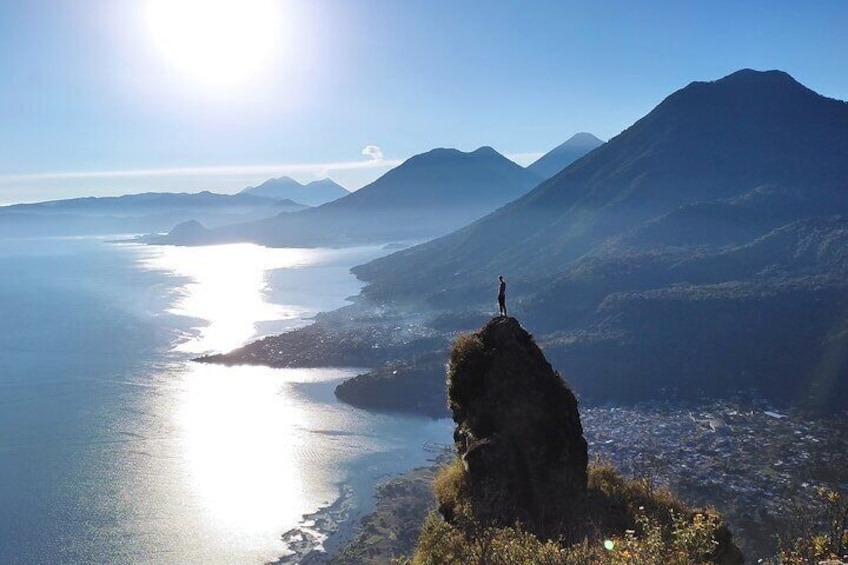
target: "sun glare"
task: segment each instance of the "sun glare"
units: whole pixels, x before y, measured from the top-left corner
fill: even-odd
[[[176,71],[207,87],[222,89],[243,86],[269,68],[279,54],[284,23],[279,2],[274,0],[148,0],[146,7],[147,24],[157,49]]]
[[[206,320],[206,324],[195,338],[188,340],[177,348],[180,352],[197,353],[228,351],[242,345],[256,335],[256,324],[260,322],[298,318],[304,310],[292,305],[287,306],[271,304],[266,299],[268,273],[276,269],[304,267],[320,259],[320,254],[299,249],[286,248],[269,250],[252,244],[231,244],[190,248],[172,247],[153,248],[146,251],[143,264],[149,268],[167,272],[190,279],[183,287],[183,294],[169,312],[187,317]]]

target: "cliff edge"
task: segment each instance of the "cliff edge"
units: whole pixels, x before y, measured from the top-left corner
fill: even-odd
[[[456,426],[454,436],[457,452],[467,472],[469,500],[477,517],[488,523],[511,525],[519,521],[535,533],[544,535],[586,490],[588,454],[575,396],[553,369],[531,337],[513,317],[494,318],[479,331],[459,337],[450,353],[448,375],[448,401]],[[441,508],[447,517],[455,513],[447,501]]]
[[[447,563],[557,563],[562,565],[592,563],[710,563],[736,565],[744,561],[720,515],[714,511],[691,509],[673,495],[645,479],[624,479],[608,463],[590,463],[575,395],[553,368],[530,336],[513,317],[494,318],[478,331],[458,337],[450,353],[447,380],[449,406],[456,424],[454,435],[457,458],[438,473],[434,486],[439,512],[431,514],[425,523],[412,563],[420,565]]]

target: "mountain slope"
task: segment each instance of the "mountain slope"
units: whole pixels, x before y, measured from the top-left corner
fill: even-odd
[[[536,279],[562,272],[568,265],[611,236],[622,234],[658,217],[694,203],[736,197],[767,185],[791,193],[808,213],[848,210],[848,190],[844,187],[848,172],[848,103],[824,98],[777,71],[761,72],[743,70],[711,83],[693,83],[668,97],[659,106],[620,135],[510,205],[464,229],[439,240],[401,252],[359,268],[356,273],[373,283],[370,292],[381,294],[383,287],[419,292],[412,282],[420,277],[442,285],[488,281],[499,271],[511,272],[520,278]]]
[[[695,82],[673,94],[633,126],[515,202],[450,235],[355,268],[355,273],[369,283],[362,293],[379,303],[404,304],[420,311],[435,308],[441,324],[459,311],[492,312],[495,277],[502,272],[507,278],[512,309],[529,323],[555,363],[570,374],[577,389],[588,398],[651,398],[661,390],[687,396],[705,393],[717,396],[738,388],[753,388],[775,400],[834,406],[848,398],[848,374],[846,313],[848,212],[848,104],[817,95],[782,72],[741,71],[712,83]]]
[[[582,132],[576,134],[560,145],[550,151],[531,164],[527,168],[543,179],[547,179],[553,177],[572,163],[605,143],[590,133]]]
[[[264,221],[227,227],[210,233],[214,241],[247,240],[273,246],[302,246],[343,245],[384,242],[393,240],[430,238],[447,233],[494,210],[527,192],[539,181],[536,176],[488,147],[467,153],[452,149],[436,149],[413,157],[367,186],[340,199],[297,214],[286,214]]]

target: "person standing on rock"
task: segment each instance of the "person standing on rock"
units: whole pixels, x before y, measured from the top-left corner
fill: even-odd
[[[498,278],[499,282],[498,289],[498,295],[497,295],[499,307],[499,316],[507,316],[506,303],[505,295],[506,291],[506,284],[504,279],[502,275],[499,275]]]

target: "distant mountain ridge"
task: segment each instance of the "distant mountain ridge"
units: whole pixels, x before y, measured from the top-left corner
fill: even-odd
[[[563,170],[572,163],[605,143],[590,133],[582,132],[576,134],[532,163],[527,168],[545,180],[554,176]]]
[[[659,389],[714,392],[748,386],[766,390],[772,396],[820,403],[848,397],[848,364],[828,365],[828,379],[821,379],[822,359],[835,347],[848,347],[848,331],[838,313],[848,311],[848,261],[844,248],[848,207],[848,104],[813,93],[784,72],[743,70],[713,82],[695,82],[674,93],[634,125],[516,201],[450,235],[356,268],[355,273],[369,283],[363,295],[378,302],[425,304],[443,311],[491,308],[493,281],[498,273],[507,275],[515,311],[534,329],[551,356],[586,395],[645,396]]]
[[[91,212],[113,210],[128,211],[132,209],[150,208],[203,207],[228,207],[234,204],[245,205],[266,205],[269,199],[254,195],[241,193],[234,195],[215,193],[208,191],[202,191],[193,193],[183,192],[178,193],[162,192],[151,192],[113,196],[87,197],[57,200],[23,204],[16,204],[0,207],[2,211],[73,211]]]
[[[443,265],[448,259],[460,261],[469,275],[501,269],[526,272],[529,266],[543,271],[552,254],[559,258],[558,262],[577,259],[610,236],[623,236],[667,215],[665,221],[710,202],[728,209],[722,215],[744,208],[747,200],[760,198],[753,211],[783,207],[809,214],[848,210],[848,192],[845,188],[848,164],[848,104],[819,96],[780,71],[759,72],[745,70],[711,83],[693,83],[668,97],[657,108],[612,140],[507,207],[437,242],[404,251],[357,270],[367,279],[378,272],[400,271],[408,265]],[[492,264],[492,245],[501,250]],[[407,288],[395,279],[395,288]],[[762,218],[768,224],[770,214]]]
[[[430,238],[445,234],[464,225],[521,196],[540,181],[536,175],[511,161],[490,147],[482,147],[472,152],[441,148],[414,156],[368,185],[342,198],[296,214],[285,214],[262,221],[224,227],[208,233],[208,242],[237,241],[251,241],[272,246],[335,246]],[[165,238],[164,243],[189,244],[176,237]]]
[[[326,208],[355,208],[372,207],[394,209],[423,206],[431,206],[437,208],[468,206],[475,209],[494,209],[521,195],[540,180],[487,145],[470,152],[464,152],[450,148],[438,148],[412,157],[367,186],[351,194],[348,198],[328,204]]]
[[[253,220],[277,214],[302,210],[308,207],[289,200],[281,200],[248,194],[221,194],[203,191],[195,193],[178,193],[154,192],[116,196],[76,198],[0,207],[0,236],[15,236],[103,234],[160,232],[172,228],[175,224],[191,220],[198,220],[209,226],[219,226],[241,221]]]
[[[349,191],[329,178],[313,181],[304,185],[289,177],[285,176],[277,178],[272,178],[257,186],[247,187],[238,193],[280,200],[286,199],[310,206],[317,206],[343,197],[349,194]]]

